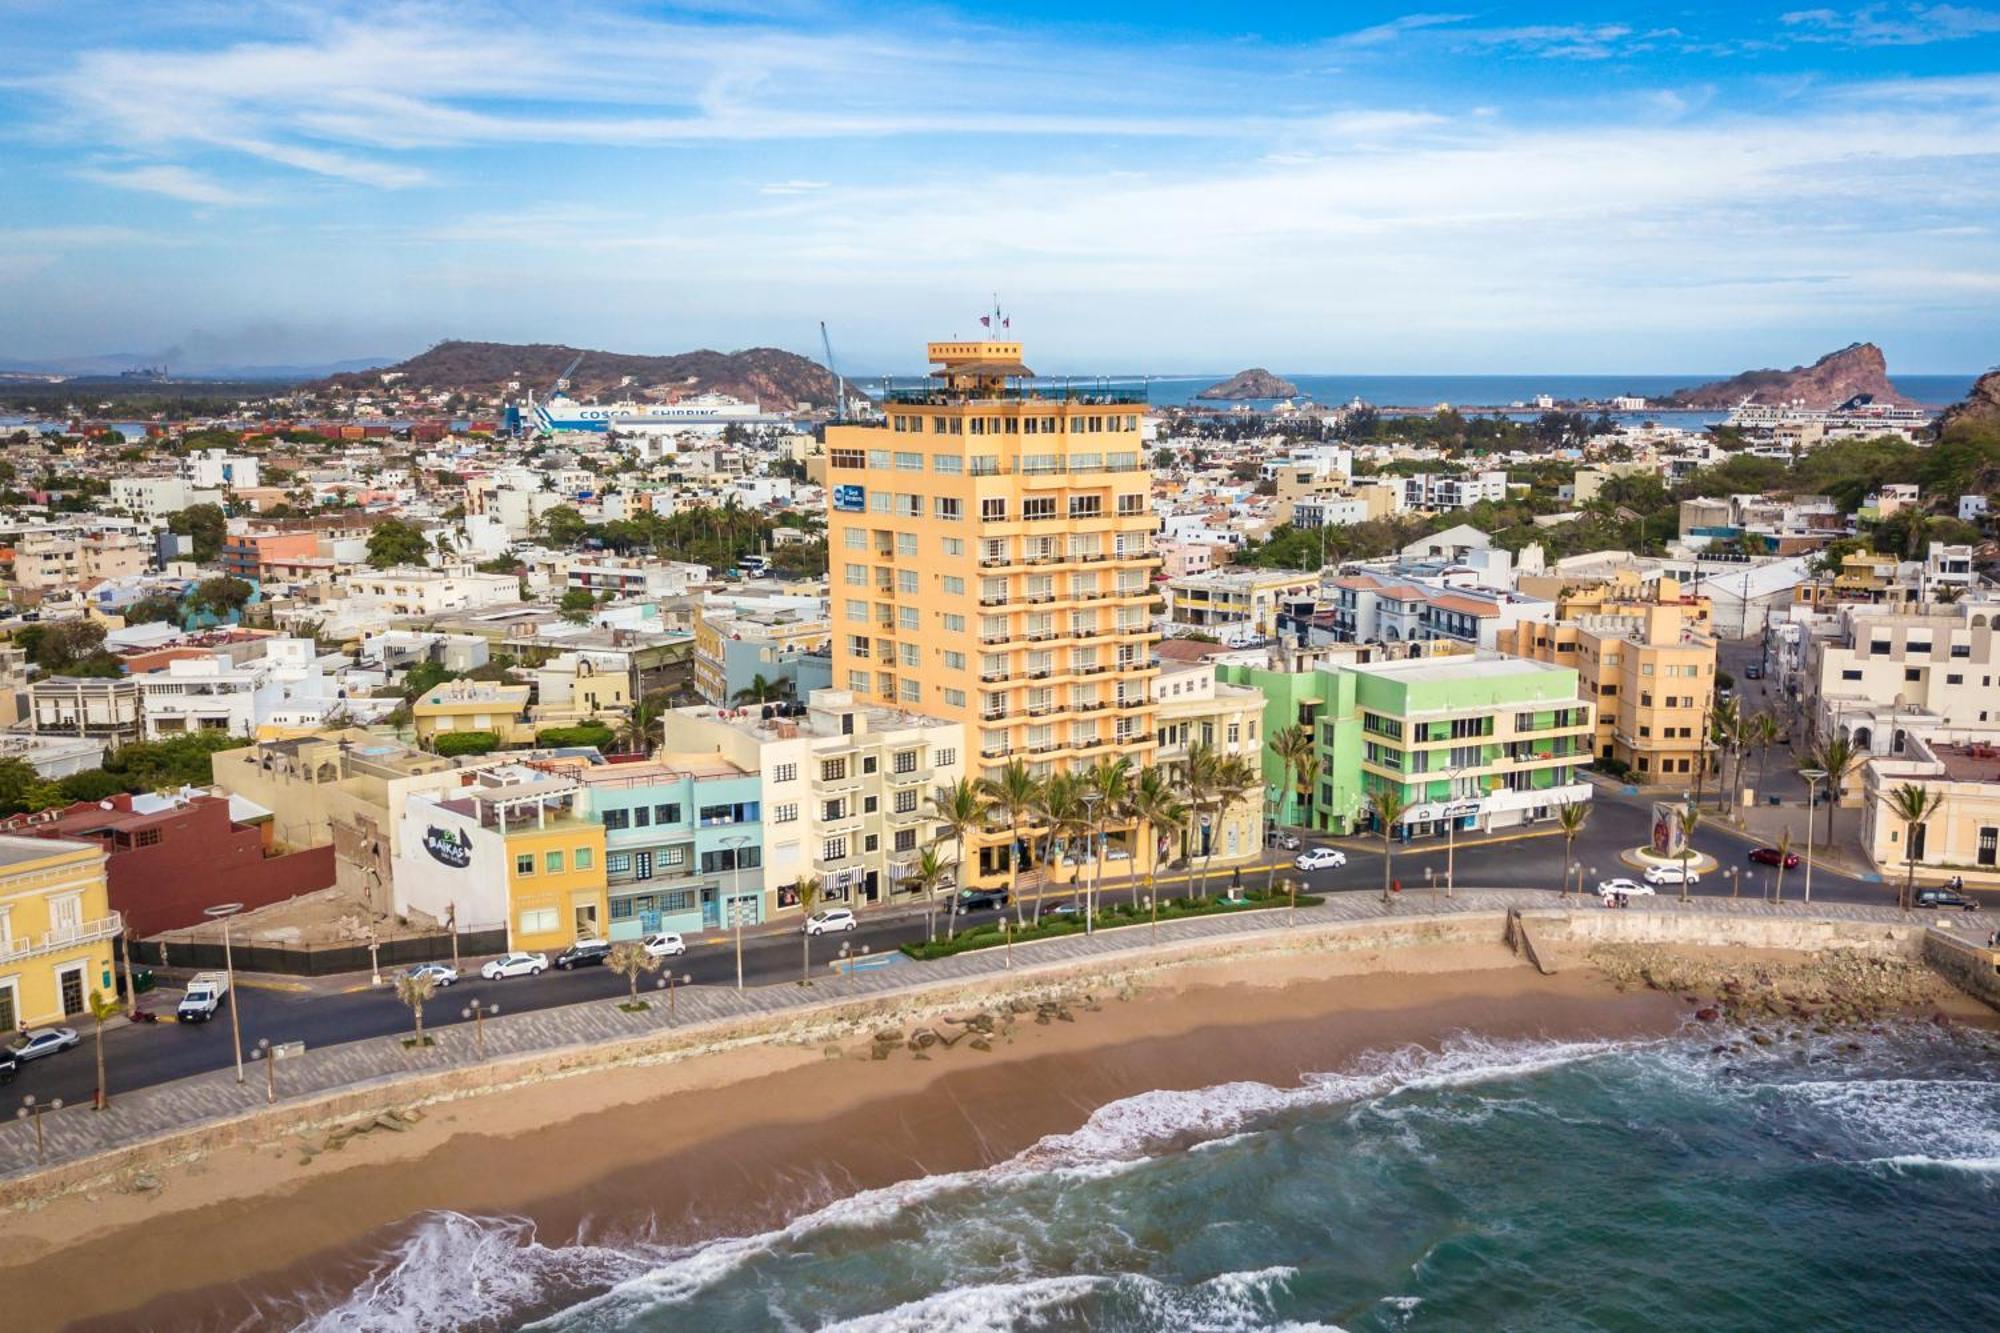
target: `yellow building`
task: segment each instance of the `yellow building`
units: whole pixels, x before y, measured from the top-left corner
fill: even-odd
[[[119,914],[109,909],[105,851],[93,843],[35,837],[0,836],[0,1032],[61,1022],[86,1012],[90,991],[114,994],[113,939],[122,929]]]
[[[1704,607],[1683,595],[1676,580],[1663,578],[1648,586],[1622,572],[1617,583],[1568,592],[1554,624],[1522,622],[1497,634],[1496,647],[1511,655],[1576,668],[1582,693],[1597,702],[1595,757],[1625,764],[1636,782],[1654,784],[1692,783],[1702,770],[1702,756],[1714,748],[1706,743],[1716,667],[1716,641],[1702,629]]]
[[[531,743],[534,738],[535,724],[529,718],[529,701],[532,691],[529,685],[462,680],[455,680],[440,684],[412,703],[412,718],[418,741],[429,745],[440,732],[492,732],[503,745]]]
[[[962,721],[973,741],[974,774],[992,774],[1016,758],[1043,772],[1085,767],[1108,755],[1147,763],[1155,746],[1152,577],[1159,565],[1142,436],[1143,392],[1035,387],[1016,342],[972,341],[929,344],[937,386],[888,392],[878,424],[833,426],[827,432],[834,685],[863,700]],[[966,877],[993,880],[1005,874],[1004,837],[980,846]]]

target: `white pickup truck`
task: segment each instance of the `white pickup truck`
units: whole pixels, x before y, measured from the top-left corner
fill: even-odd
[[[181,1022],[197,1022],[206,1021],[213,1017],[224,1002],[229,988],[227,975],[222,972],[199,972],[189,981],[184,995],[176,1011],[176,1019]]]

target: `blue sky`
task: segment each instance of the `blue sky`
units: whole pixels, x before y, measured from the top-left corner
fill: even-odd
[[[2000,356],[2000,8],[1974,4],[1776,5],[1150,5],[1025,3],[914,8],[761,0],[693,4],[166,0],[0,0],[0,358],[173,350],[181,364],[272,364],[411,352],[443,336],[558,341],[641,352],[770,344],[814,352],[820,318],[855,371],[911,370],[926,338],[968,333],[996,290],[1039,370],[1201,372],[1258,363],[1299,372],[1717,371],[1802,361],[1858,338],[1882,343],[1894,372],[1978,370]]]

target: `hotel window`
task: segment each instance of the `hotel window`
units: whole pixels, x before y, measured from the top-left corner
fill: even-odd
[[[518,876],[531,876],[535,874],[535,859],[532,853],[517,854],[515,870]]]
[[[848,688],[855,693],[864,694],[871,692],[871,672],[862,670],[850,670],[848,677]]]
[[[1075,453],[1069,457],[1069,469],[1073,472],[1086,472],[1103,470],[1102,455],[1098,453]]]
[[[825,782],[841,781],[847,777],[848,768],[845,756],[821,761],[820,781]]]
[[[962,595],[965,591],[965,583],[963,577],[948,575],[943,577],[941,585],[944,592],[949,595]]]
[[[898,611],[898,627],[903,630],[916,631],[920,629],[919,615],[917,609],[912,607],[900,607]]]
[[[880,449],[869,449],[868,454],[868,461],[870,469],[889,469],[891,462],[891,451]]]
[[[952,688],[946,688],[943,692],[944,701],[949,707],[963,708],[966,703],[966,696],[963,690]]]
[[[889,492],[878,490],[870,490],[868,494],[869,508],[871,512],[884,513],[890,512],[891,506],[891,496]]]
[[[943,654],[944,665],[949,669],[956,670],[964,670],[967,664],[967,659],[962,652],[955,650],[946,650]]]
[[[919,518],[923,516],[922,496],[918,495],[898,493],[896,497],[896,512],[900,517]]]
[[[1094,495],[1070,496],[1069,513],[1071,518],[1092,518],[1102,516],[1102,501],[1100,496]]]
[[[893,804],[894,813],[904,814],[916,812],[918,795],[914,789],[905,789],[894,793]]]
[[[1054,497],[1030,497],[1023,502],[1023,518],[1028,521],[1050,520],[1056,517],[1056,502]]]
[[[781,803],[774,805],[772,822],[780,824],[794,822],[799,818],[799,806],[795,803]]]
[[[923,468],[923,457],[922,453],[897,451],[895,455],[895,465],[898,470],[922,472]]]
[[[963,471],[963,460],[959,455],[951,454],[933,456],[933,466],[936,473],[946,475],[960,475]]]
[[[529,935],[554,932],[558,927],[559,914],[556,908],[547,908],[522,911],[519,916],[519,930],[522,935]]]
[[[1021,461],[1021,470],[1024,474],[1037,475],[1057,474],[1063,470],[1063,462],[1061,456],[1054,454],[1025,455]]]
[[[918,553],[918,540],[914,533],[897,533],[896,538],[896,551],[898,556],[915,557]]]
[[[865,586],[867,579],[867,567],[858,563],[847,563],[844,567],[844,575],[846,583],[853,586]]]
[[[921,701],[921,690],[919,682],[905,679],[900,682],[900,697],[902,702],[909,703],[916,703]]]
[[[948,521],[959,521],[962,517],[962,503],[957,497],[934,497],[934,516],[938,519]]]
[[[917,829],[898,829],[894,835],[894,850],[898,852],[912,851],[916,849]]]
[[[866,548],[866,531],[858,527],[849,527],[843,530],[843,544],[846,549],[862,550]]]
[[[898,660],[902,667],[914,669],[920,665],[920,653],[917,645],[912,643],[903,643],[898,646]]]
[[[912,569],[898,569],[896,577],[897,589],[900,594],[915,594],[918,590],[918,580],[916,571]]]
[[[949,632],[962,633],[966,631],[966,620],[962,614],[952,613],[945,613],[943,617],[944,628]]]
[[[892,772],[896,774],[905,774],[914,773],[918,768],[919,752],[914,750],[897,751],[892,757]]]
[[[848,841],[845,836],[827,838],[822,845],[822,859],[828,861],[843,860],[848,854]]]
[[[1117,497],[1117,513],[1122,516],[1142,515],[1146,508],[1146,498],[1143,494],[1122,494]]]
[[[607,872],[614,875],[629,873],[631,866],[631,854],[623,852],[614,852],[607,855]]]
[[[946,537],[941,539],[941,548],[944,555],[954,557],[963,556],[965,549],[963,539],[954,537]]]
[[[559,874],[563,873],[565,863],[564,854],[561,850],[549,850],[544,857],[544,868],[547,873],[554,874]]]
[[[866,600],[854,599],[845,599],[844,608],[846,618],[851,621],[865,623],[869,619]]]
[[[982,498],[981,503],[981,518],[988,521],[1003,520],[1007,517],[1007,507],[1005,498]]]

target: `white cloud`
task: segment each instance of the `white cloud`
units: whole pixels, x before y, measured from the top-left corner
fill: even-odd
[[[767,183],[759,187],[759,193],[768,196],[788,196],[808,194],[820,191],[829,187],[830,181],[792,179],[784,181]]]
[[[257,197],[232,188],[185,167],[168,164],[158,164],[123,168],[83,168],[76,173],[80,178],[115,188],[151,193],[203,205],[234,206],[259,202]]]
[[[1949,4],[1891,6],[1878,4],[1845,11],[1823,8],[1787,12],[1779,18],[1794,40],[1829,42],[1863,47],[1924,45],[2000,34],[2000,11]]]

